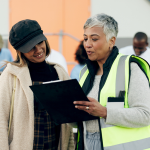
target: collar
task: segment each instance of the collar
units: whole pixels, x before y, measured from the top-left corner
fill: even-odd
[[[112,64],[116,58],[119,52],[117,51],[119,51],[117,47],[115,46],[114,46],[111,53],[110,54],[106,61],[103,65],[103,70],[105,71],[110,69],[111,68]],[[92,61],[88,59],[86,61],[87,66],[89,70],[89,74],[90,73],[92,77],[96,77],[95,76],[99,67],[98,63],[96,61]]]
[[[46,66],[46,61],[45,61],[38,63],[34,63],[28,60],[28,66],[30,70],[40,70],[46,67],[47,65]]]

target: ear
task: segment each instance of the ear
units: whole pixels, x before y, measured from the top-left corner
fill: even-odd
[[[112,49],[115,44],[116,40],[116,39],[117,38],[113,37],[109,40],[109,45]]]

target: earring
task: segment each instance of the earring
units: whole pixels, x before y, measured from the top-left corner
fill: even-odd
[[[112,49],[110,46],[109,48],[110,52]]]

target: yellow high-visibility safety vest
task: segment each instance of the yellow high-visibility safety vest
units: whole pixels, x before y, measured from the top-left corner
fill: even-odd
[[[102,118],[100,118],[101,130],[103,142],[104,150],[150,150],[150,126],[143,127],[139,128],[131,128],[121,127],[113,125],[109,125],[105,124],[105,120]],[[128,56],[120,54],[118,54],[118,55],[113,63],[106,81],[105,84],[101,90],[100,95],[100,104],[105,107],[107,107],[107,98],[110,97],[118,97],[119,91],[125,91],[124,102],[124,108],[129,108],[128,101],[128,97],[129,77],[129,61],[130,57],[134,58],[141,66],[148,78],[150,83],[150,72],[149,65],[141,58],[134,56]],[[81,70],[80,77],[80,82],[79,82],[81,86],[82,87],[89,73],[87,66],[86,66]],[[78,139],[79,141],[80,132],[78,135]],[[117,102],[115,107],[117,107]]]

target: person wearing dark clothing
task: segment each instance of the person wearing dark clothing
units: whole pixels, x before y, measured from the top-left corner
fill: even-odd
[[[17,54],[17,59],[13,62],[8,62],[6,68],[3,72],[0,78],[0,129],[0,149],[10,150],[22,150],[20,149],[29,150],[74,150],[74,140],[72,131],[72,127],[68,124],[64,124],[58,125],[51,119],[51,117],[39,102],[36,98],[34,94],[31,90],[29,86],[39,84],[46,82],[57,80],[68,80],[69,77],[65,70],[60,66],[54,63],[48,63],[44,60],[50,53],[50,49],[49,44],[46,37],[45,37],[41,28],[37,21],[33,20],[26,19],[18,22],[12,27],[10,31],[9,40],[11,44],[16,50]],[[8,133],[9,112],[12,105],[11,104],[12,90],[14,86],[13,84],[16,78],[16,84],[13,108],[13,116],[10,131]]]

